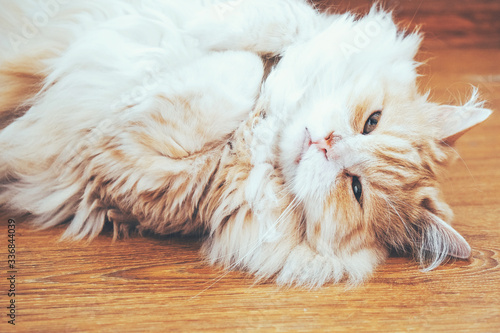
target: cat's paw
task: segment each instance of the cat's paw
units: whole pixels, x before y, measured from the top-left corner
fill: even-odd
[[[283,267],[277,277],[276,282],[280,285],[296,285],[316,288],[328,283],[335,283],[341,281],[344,277],[349,284],[359,284],[369,276],[380,261],[382,257],[374,251],[368,249],[364,249],[348,255],[338,256],[332,254],[326,255],[317,252],[304,243],[292,249]]]
[[[276,282],[280,285],[293,285],[308,286],[312,288],[318,287],[330,281],[337,282],[341,280],[344,274],[344,269],[341,261],[337,258],[328,258],[314,251],[308,245],[302,244],[293,249],[290,253],[283,267],[279,273]]]

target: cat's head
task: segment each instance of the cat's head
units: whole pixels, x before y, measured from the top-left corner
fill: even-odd
[[[270,112],[281,120],[282,126],[278,140],[279,161],[289,189],[303,203],[306,237],[319,251],[354,252],[367,248],[383,252],[389,248],[413,252],[428,269],[434,268],[449,255],[461,258],[469,258],[471,250],[465,239],[449,226],[452,216],[451,210],[441,198],[438,180],[440,171],[455,153],[451,146],[463,132],[486,119],[491,112],[475,102],[475,96],[465,105],[458,107],[434,104],[418,91],[415,55],[421,40],[420,34],[400,32],[387,13],[374,10],[360,20],[347,15],[339,17],[311,40],[292,47],[284,53],[282,60],[268,78],[264,91]]]

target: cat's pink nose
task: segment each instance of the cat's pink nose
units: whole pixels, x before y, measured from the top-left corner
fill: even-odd
[[[332,150],[335,144],[341,140],[343,136],[339,135],[338,135],[333,132],[323,139],[319,140],[315,142],[311,142],[311,144],[316,146],[318,149],[323,151],[325,155],[325,158],[329,159],[328,156],[329,156],[328,152]]]

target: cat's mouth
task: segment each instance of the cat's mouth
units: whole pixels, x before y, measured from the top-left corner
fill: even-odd
[[[296,164],[299,164],[301,161],[304,155],[312,144],[312,141],[310,133],[307,127],[306,127],[304,132],[303,137],[301,149],[299,154],[295,161]]]

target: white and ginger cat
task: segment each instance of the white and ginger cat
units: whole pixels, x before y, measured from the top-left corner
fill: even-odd
[[[28,212],[35,225],[44,228],[67,222],[66,238],[79,239],[96,237],[107,223],[114,223],[115,236],[132,230],[151,231],[159,234],[205,232],[204,254],[210,262],[251,272],[261,279],[274,278],[278,284],[316,286],[343,280],[359,284],[393,250],[410,253],[428,269],[436,268],[448,256],[467,259],[472,252],[466,241],[449,225],[453,213],[440,197],[438,174],[455,153],[451,146],[463,132],[486,119],[491,113],[474,96],[463,106],[436,105],[418,91],[415,55],[422,37],[417,33],[399,31],[389,14],[375,8],[365,16],[320,14],[303,0],[203,1],[151,0],[127,0],[47,1],[21,0],[2,3],[0,18],[0,206],[17,214]]]

